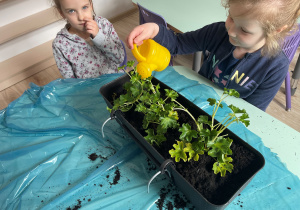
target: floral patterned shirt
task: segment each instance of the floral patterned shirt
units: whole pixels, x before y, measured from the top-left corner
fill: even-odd
[[[57,66],[61,74],[65,78],[93,78],[98,77],[103,74],[117,73],[119,65],[123,62],[125,54],[123,46],[112,24],[106,19],[102,17],[97,17],[95,20],[99,27],[99,32],[92,40],[85,40],[77,35],[68,33],[67,25],[58,33],[52,44],[54,58],[55,58]]]

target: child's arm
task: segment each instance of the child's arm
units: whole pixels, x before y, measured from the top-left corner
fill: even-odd
[[[99,28],[99,30],[97,34],[92,40],[95,45],[101,50],[104,52],[105,56],[109,58],[109,60],[110,60],[118,64],[122,63],[124,59],[125,55],[124,49],[122,44],[113,26],[107,19],[100,17],[96,20]]]
[[[219,37],[218,32],[226,30],[225,27],[225,23],[221,24],[218,23],[209,25],[197,30],[189,32],[176,34],[171,30],[160,24],[159,25],[152,23],[147,23],[142,25],[138,26],[131,31],[127,39],[127,45],[131,50],[133,47],[133,43],[141,45],[143,40],[152,39],[168,49],[172,55],[181,54],[190,54],[198,51],[202,51],[206,49],[207,44],[213,41],[216,42],[216,40],[221,40],[225,37]]]
[[[143,42],[143,40],[150,39],[154,38],[158,33],[159,31],[159,27],[157,24],[153,23],[145,23],[134,28],[130,33],[127,38],[127,44],[128,48],[133,49],[133,44],[141,45]]]
[[[55,43],[54,42],[52,46],[53,50],[53,54],[58,68],[61,74],[64,78],[75,78],[74,71],[73,73],[72,67],[69,63],[67,59],[65,59],[65,58],[61,52],[55,45]]]

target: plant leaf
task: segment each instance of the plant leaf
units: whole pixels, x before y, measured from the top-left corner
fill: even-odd
[[[180,133],[181,131],[180,139],[184,141],[191,142],[193,138],[197,138],[198,136],[197,131],[193,130],[192,130],[190,125],[186,123],[184,123],[183,122],[182,127],[179,128]]]
[[[224,94],[228,94],[230,96],[235,96],[233,97],[239,98],[240,96],[239,92],[234,89],[230,89],[224,88]]]
[[[142,112],[143,113],[147,112],[147,108],[143,105],[145,104],[140,103],[136,105],[135,111]]]
[[[178,124],[176,119],[172,117],[160,117],[159,120],[160,120],[160,124],[162,127],[167,129],[168,128],[174,128],[178,127]]]
[[[191,143],[186,143],[185,145],[186,147],[184,148],[184,152],[188,152],[189,154],[188,162],[189,161],[192,159],[195,161],[198,161],[199,159],[199,155],[203,155],[204,153],[204,143],[202,142],[196,142],[198,141]]]
[[[172,99],[170,100],[174,100],[172,101],[176,100],[177,96],[178,98],[178,93],[176,91],[168,89],[165,89],[166,96],[170,98]]]
[[[229,105],[228,107],[234,112],[236,117],[238,121],[242,122],[247,128],[250,124],[250,121],[245,119],[249,119],[249,115],[247,113],[245,109],[240,109],[237,107],[233,105]],[[238,117],[239,116],[236,116],[238,114],[242,114],[242,115]]]
[[[187,160],[187,156],[185,152],[184,151],[184,142],[180,141],[177,141],[177,144],[173,144],[174,149],[169,150],[169,154],[170,154],[172,158],[175,158],[175,161],[178,162],[179,162],[181,158],[185,163]]]
[[[156,104],[151,104],[150,108],[152,112],[157,113],[159,113],[161,109],[161,107]]]
[[[127,67],[133,67],[133,66],[135,62],[136,61],[131,60],[133,61],[128,61],[127,63]]]
[[[239,121],[241,121],[247,128],[250,124],[250,120],[245,120],[249,118],[249,117],[247,113],[244,113],[240,118],[239,116]]]
[[[215,174],[216,174],[220,173],[222,178],[223,177],[225,176],[227,171],[229,171],[231,173],[233,169],[233,165],[229,162],[219,163],[220,162],[215,162],[213,165],[213,170]]]
[[[148,129],[144,131],[148,134],[148,135],[144,137],[151,145],[154,143],[156,143],[154,130],[152,129]]]
[[[168,117],[175,118],[173,119],[178,120],[179,119],[178,114],[176,111],[170,110],[168,116]]]
[[[145,131],[148,135],[144,137],[152,146],[154,143],[158,146],[160,146],[162,142],[163,142],[167,139],[166,138],[164,135],[160,134],[155,135],[155,133],[153,129],[147,129],[149,130],[145,130]]]
[[[208,98],[207,101],[208,101],[210,106],[212,106],[216,104],[216,99],[210,98]]]
[[[212,157],[216,157],[218,161],[222,163],[224,160],[224,155],[230,155],[232,154],[232,150],[230,148],[231,145],[233,140],[229,138],[218,137],[215,142],[210,141],[209,143],[208,141],[208,147],[211,148],[208,152],[208,156],[209,155]]]
[[[162,127],[163,126],[159,125],[157,127],[157,133],[164,134],[167,132],[167,129]]]
[[[210,125],[211,123],[212,122],[208,120],[208,116],[204,115],[200,115],[197,120],[197,122],[206,124]]]
[[[125,69],[125,65],[124,65],[122,66],[121,66],[117,68],[118,70],[119,71]]]
[[[105,108],[109,111],[110,114],[112,111],[112,109],[108,107]]]
[[[215,138],[215,137],[219,135],[218,131],[214,129],[212,130],[207,129],[203,129],[199,132],[200,134],[200,136],[205,138],[206,139],[207,147],[212,147],[210,146],[214,144],[215,143],[211,141]]]
[[[140,93],[141,89],[139,84],[137,85],[131,86],[130,89],[132,96],[135,98],[140,95]]]

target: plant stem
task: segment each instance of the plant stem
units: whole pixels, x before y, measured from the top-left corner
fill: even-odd
[[[172,110],[180,110],[184,111],[189,114],[189,115],[193,120],[195,123],[199,132],[201,129],[199,125],[193,115],[182,105],[177,101],[175,99],[174,102],[176,102],[179,106],[183,107],[181,109],[179,108],[175,108]]]
[[[212,117],[212,123],[211,127],[214,127],[213,123],[214,125],[214,119],[218,109],[221,103],[228,95],[225,95],[224,97],[224,93],[223,93],[220,98],[220,99],[217,104],[217,106],[215,105],[213,110]]]

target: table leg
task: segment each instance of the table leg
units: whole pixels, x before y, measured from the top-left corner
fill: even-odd
[[[300,78],[300,55],[299,53],[298,59],[296,64],[292,75],[291,86],[291,95],[294,95],[296,91],[297,87],[297,84]]]

